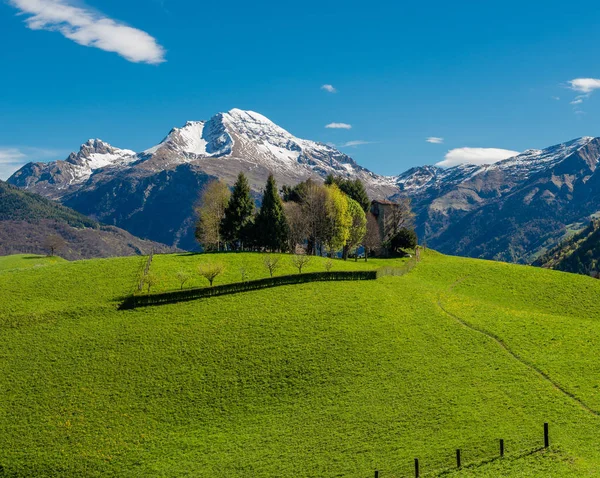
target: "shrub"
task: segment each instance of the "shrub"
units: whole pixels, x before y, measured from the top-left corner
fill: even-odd
[[[199,267],[199,271],[200,275],[206,279],[209,283],[211,288],[213,285],[213,283],[216,277],[221,274],[225,270],[225,266],[221,263],[209,263],[207,264],[201,264]]]
[[[263,263],[265,267],[268,271],[270,275],[270,277],[273,277],[274,273],[279,269],[281,265],[280,262],[280,257],[269,254],[266,254],[263,259]]]

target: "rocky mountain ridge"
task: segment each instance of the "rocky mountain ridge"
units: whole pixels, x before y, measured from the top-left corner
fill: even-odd
[[[600,153],[599,138],[585,137],[542,149],[530,149],[512,158],[486,165],[464,164],[449,168],[426,166],[413,168],[397,176],[380,176],[362,167],[349,156],[328,145],[298,138],[258,113],[234,109],[226,113],[219,113],[207,121],[189,121],[184,126],[172,129],[159,144],[139,153],[113,147],[99,140],[90,140],[64,161],[28,164],[9,178],[10,183],[54,199],[98,220],[121,227],[136,235],[188,249],[196,248],[193,232],[195,219],[193,206],[204,184],[214,178],[219,178],[231,185],[240,171],[247,175],[254,194],[259,198],[267,176],[273,172],[279,185],[293,185],[308,178],[321,179],[330,174],[363,180],[372,199],[385,199],[404,196],[411,197],[417,217],[416,224],[420,238],[443,252],[518,262],[527,262],[563,237],[567,226],[587,221],[587,217],[600,209],[600,200],[593,186],[597,181],[596,169]]]

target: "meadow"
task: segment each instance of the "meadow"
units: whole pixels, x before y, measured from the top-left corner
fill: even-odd
[[[528,267],[445,256],[427,250],[417,268],[402,277],[384,277],[374,281],[303,284],[128,311],[116,310],[121,299],[135,290],[144,257],[67,262],[36,259],[42,265],[29,267],[30,258],[0,257],[0,448],[0,476],[108,476],[371,477],[377,468],[381,478],[411,476],[413,459],[420,457],[422,476],[444,476],[583,477],[600,475],[600,366],[596,360],[600,333],[600,282],[590,278]],[[227,267],[215,284],[239,281],[242,268],[251,280],[268,276],[259,253],[203,255],[193,254],[156,255],[150,269],[159,279],[156,291],[178,289],[177,272],[187,271],[195,277],[185,286],[207,286],[196,270],[201,263],[220,261]],[[332,270],[359,270],[402,265],[403,260],[334,261]],[[542,423],[550,422],[551,448],[525,454],[542,446]],[[498,438],[506,440],[506,458],[488,463],[479,462],[497,455]],[[451,472],[456,448],[463,450],[464,469]],[[297,273],[288,256],[282,256],[280,274]],[[314,258],[305,271],[325,271],[325,259]]]

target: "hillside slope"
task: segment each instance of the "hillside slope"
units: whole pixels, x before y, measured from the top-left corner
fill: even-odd
[[[533,265],[562,271],[588,275],[593,275],[598,273],[598,266],[600,259],[600,220],[593,220],[582,230],[561,243],[536,260]]]
[[[66,241],[66,247],[59,253],[65,258],[71,260],[98,257],[109,257],[149,253],[151,249],[164,252],[170,250],[167,246],[155,242],[142,240],[121,229],[103,225],[73,210],[38,195],[23,191],[0,180],[0,255],[4,255],[27,252],[40,254],[46,252],[44,242],[50,235],[59,235]]]
[[[597,345],[600,341],[600,281],[541,269],[442,256],[428,250],[418,267],[405,276],[353,283],[306,284],[131,311],[117,311],[119,298],[133,290],[142,259],[126,258],[73,262],[0,274],[0,387],[7,392],[0,395],[0,476],[211,476],[268,477],[373,476],[373,469],[381,470],[381,477],[412,476],[413,457],[420,457],[423,474],[453,466],[455,448],[462,448],[465,463],[497,455],[498,438],[506,439],[507,459],[460,472],[451,476],[501,476],[588,477],[600,474],[600,453],[596,443],[600,432]],[[228,271],[221,281],[236,280],[242,266],[255,278],[266,275],[258,254],[185,255],[157,256],[150,269],[161,279],[158,289],[178,287],[175,274],[211,260],[225,263]],[[550,422],[552,449],[519,459],[521,451],[541,446],[541,423]],[[334,268],[368,268],[390,265],[395,261],[335,262]],[[324,261],[315,258],[306,270],[323,270]],[[289,257],[282,257],[286,268],[291,269]],[[504,341],[502,347],[489,333]]]
[[[402,189],[401,195],[412,197],[417,219],[418,233],[435,249],[452,254],[513,262],[528,263],[554,246],[564,237],[566,230],[571,224],[585,222],[600,209],[598,162],[600,158],[600,138],[584,137],[541,150],[529,150],[517,156],[489,165],[478,166],[462,165],[447,169],[427,167],[414,169],[408,174],[399,177],[398,182]]]

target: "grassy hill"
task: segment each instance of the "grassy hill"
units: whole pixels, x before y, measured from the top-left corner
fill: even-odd
[[[64,257],[71,260],[86,258],[121,256],[148,253],[152,249],[163,252],[171,250],[166,245],[140,239],[121,229],[100,224],[96,221],[58,203],[35,194],[23,191],[0,180],[0,255],[21,253],[40,254],[46,253],[44,243],[47,237],[57,235],[64,239],[66,246],[59,253]]]
[[[64,262],[65,259],[55,256],[51,257],[47,256],[22,254],[20,255],[0,256],[0,272],[38,267]]]
[[[29,269],[9,267],[0,274],[0,477],[51,476],[200,476],[279,477],[370,476],[379,468],[381,478],[411,476],[413,459],[419,456],[424,477],[453,465],[455,448],[462,448],[464,463],[483,460],[497,454],[498,438],[506,439],[506,458],[453,472],[447,476],[583,477],[600,475],[600,364],[596,358],[600,337],[600,282],[590,278],[530,267],[451,257],[427,251],[418,267],[403,277],[384,277],[375,281],[303,284],[130,311],[117,311],[119,300],[134,290],[142,258],[120,258],[49,264]],[[156,256],[150,270],[162,279],[156,290],[178,288],[174,275],[180,270],[194,271],[203,262],[222,261],[228,270],[217,283],[236,281],[243,266],[253,279],[267,276],[259,254],[185,255]],[[334,261],[334,269],[374,268],[403,262],[375,260],[364,263]],[[525,451],[541,447],[543,422],[550,422],[552,448],[526,455]],[[313,259],[306,271],[324,270],[324,259]],[[289,257],[283,256],[281,274],[293,271]]]

